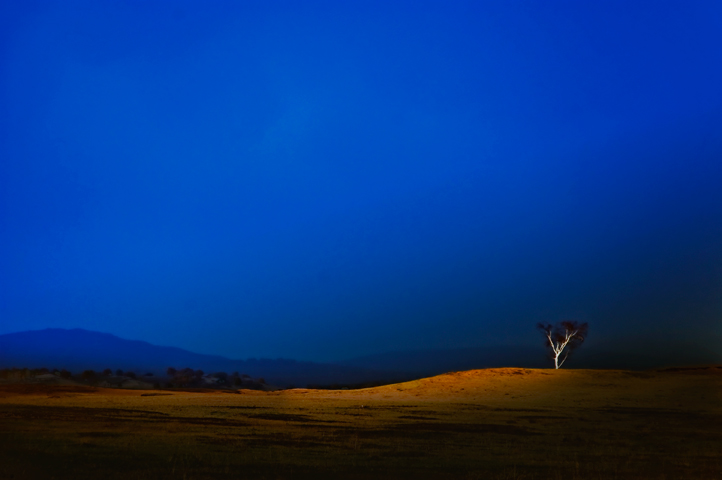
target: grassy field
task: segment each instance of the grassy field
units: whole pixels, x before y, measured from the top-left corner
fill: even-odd
[[[453,373],[411,382],[361,390],[331,391],[298,389],[273,392],[245,391],[146,391],[67,386],[0,385],[0,480],[29,478],[88,479],[346,478],[553,479],[722,479],[722,366],[650,372],[571,370],[488,369]]]

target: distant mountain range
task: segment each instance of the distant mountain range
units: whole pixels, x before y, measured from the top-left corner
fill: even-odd
[[[100,371],[107,368],[114,370],[134,371],[139,374],[148,372],[163,376],[168,367],[201,369],[207,373],[223,371],[230,373],[236,371],[256,378],[263,377],[268,384],[280,386],[305,386],[309,384],[323,385],[338,384],[356,384],[370,382],[390,382],[407,379],[408,375],[353,366],[325,363],[305,362],[283,359],[235,360],[217,356],[194,353],[180,348],[159,346],[142,341],[126,340],[110,334],[77,329],[48,329],[0,335],[0,368],[64,368],[72,372],[90,369]]]
[[[143,341],[125,340],[111,334],[77,329],[47,329],[0,335],[0,368],[64,368],[76,373],[85,369],[102,370],[106,368],[164,375],[167,367],[201,369],[207,373],[223,371],[250,375],[255,378],[262,377],[270,384],[282,387],[316,385],[349,385],[375,382],[388,383],[424,377],[452,371],[497,367],[547,368],[551,366],[542,347],[514,346],[392,352],[360,357],[337,363],[323,363],[278,359],[260,359],[236,360],[218,356],[194,353],[180,348],[157,346]],[[568,362],[570,368],[599,368],[640,369],[697,364],[719,363],[719,356],[688,346],[684,348],[660,348],[641,351],[612,352],[601,348],[588,348],[585,344]]]

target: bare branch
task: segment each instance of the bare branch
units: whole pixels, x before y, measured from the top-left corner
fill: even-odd
[[[536,328],[547,338],[546,346],[551,349],[552,354],[551,356],[554,361],[556,370],[561,367],[574,349],[580,346],[584,341],[587,335],[588,327],[587,323],[580,324],[575,321],[563,321],[555,325],[538,323]],[[563,352],[567,351],[562,358],[561,357]]]

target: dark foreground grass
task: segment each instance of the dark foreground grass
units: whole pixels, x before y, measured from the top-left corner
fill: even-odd
[[[0,404],[0,479],[52,478],[61,479],[286,479],[305,478],[392,479],[713,479],[722,477],[722,416],[710,410],[606,405],[556,408],[542,402],[539,408],[447,401],[403,402],[375,399],[317,398],[299,403],[282,397],[236,396],[235,405],[224,405],[200,398],[174,404],[163,402],[166,397],[154,397],[152,405],[139,393],[122,407],[104,407],[97,400],[92,407],[63,405],[29,404],[20,396]]]
[[[364,419],[334,420],[304,413],[278,412],[212,418],[167,415],[137,410],[6,405],[1,412],[0,478],[151,478],[588,478],[592,479],[635,478],[719,478],[722,474],[719,437],[722,426],[719,418],[665,411],[580,411],[571,416],[509,411],[487,412],[476,422],[455,422],[447,412],[436,412],[439,418],[409,414],[415,407],[396,408],[398,420],[384,426],[363,424]]]

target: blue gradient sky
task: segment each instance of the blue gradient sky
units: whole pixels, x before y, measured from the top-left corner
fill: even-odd
[[[670,2],[351,2],[23,1],[0,3],[0,333],[50,327],[83,328],[235,358],[262,357],[333,360],[391,350],[540,343],[534,324],[572,318],[590,322],[590,343],[643,346],[685,340],[722,353],[722,3],[716,1]]]

